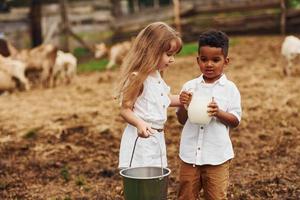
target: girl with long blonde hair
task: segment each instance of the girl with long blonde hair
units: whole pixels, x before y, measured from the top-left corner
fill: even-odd
[[[135,151],[131,166],[137,167],[140,166],[161,166],[160,146],[162,150],[164,168],[167,166],[166,149],[164,135],[164,124],[167,119],[167,106],[181,106],[178,95],[171,95],[169,87],[162,78],[161,74],[168,66],[174,62],[174,55],[180,51],[182,46],[182,42],[177,32],[165,23],[161,22],[156,22],[150,24],[141,31],[136,38],[122,65],[123,72],[121,76],[120,86],[118,92],[121,102],[121,115],[127,123],[127,125],[123,133],[120,147],[119,168],[127,168],[130,164],[131,154],[135,145]],[[137,136],[141,138],[135,143]],[[148,137],[153,134],[155,137]]]

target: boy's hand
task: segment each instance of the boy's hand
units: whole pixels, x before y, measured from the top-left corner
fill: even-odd
[[[150,135],[151,135],[155,132],[151,127],[151,125],[143,121],[141,122],[137,125],[137,132],[139,137],[146,138],[150,137]]]
[[[190,104],[192,97],[192,93],[187,91],[182,91],[179,96],[179,99],[181,104],[189,106],[188,105]]]
[[[216,118],[219,112],[219,108],[217,104],[214,100],[214,97],[212,97],[212,101],[209,103],[207,113],[208,111],[208,114],[210,117],[215,116]]]

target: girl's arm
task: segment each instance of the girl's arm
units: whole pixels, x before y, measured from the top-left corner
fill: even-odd
[[[121,111],[121,115],[125,121],[134,126],[137,128],[138,136],[145,138],[149,137],[150,135],[150,134],[154,133],[154,130],[152,130],[151,126],[145,122],[141,119],[136,116],[131,108],[127,108],[122,106]]]
[[[124,99],[123,99],[121,107],[121,111],[120,114],[125,121],[130,124],[136,127],[137,129],[138,136],[145,138],[149,137],[154,131],[151,127],[151,125],[147,123],[135,115],[133,111],[134,102],[135,102],[137,98],[142,92],[143,88],[141,88],[141,91],[137,90],[132,101],[124,101]]]
[[[183,105],[181,104],[179,99],[179,95],[173,95],[169,94],[169,97],[171,101],[170,107],[178,107]]]

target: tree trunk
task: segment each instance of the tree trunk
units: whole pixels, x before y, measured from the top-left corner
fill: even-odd
[[[31,33],[32,47],[34,47],[38,46],[42,44],[42,34],[41,17],[42,17],[41,12],[42,4],[42,0],[31,0],[30,9],[30,15],[29,13],[30,20],[30,27]]]

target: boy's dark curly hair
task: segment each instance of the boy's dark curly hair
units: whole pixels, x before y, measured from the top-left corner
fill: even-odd
[[[200,34],[198,42],[198,53],[200,53],[200,48],[204,46],[214,47],[219,48],[221,48],[225,58],[226,56],[227,58],[229,45],[229,40],[228,36],[224,32],[216,30],[208,30],[210,31],[206,31],[201,34]]]

